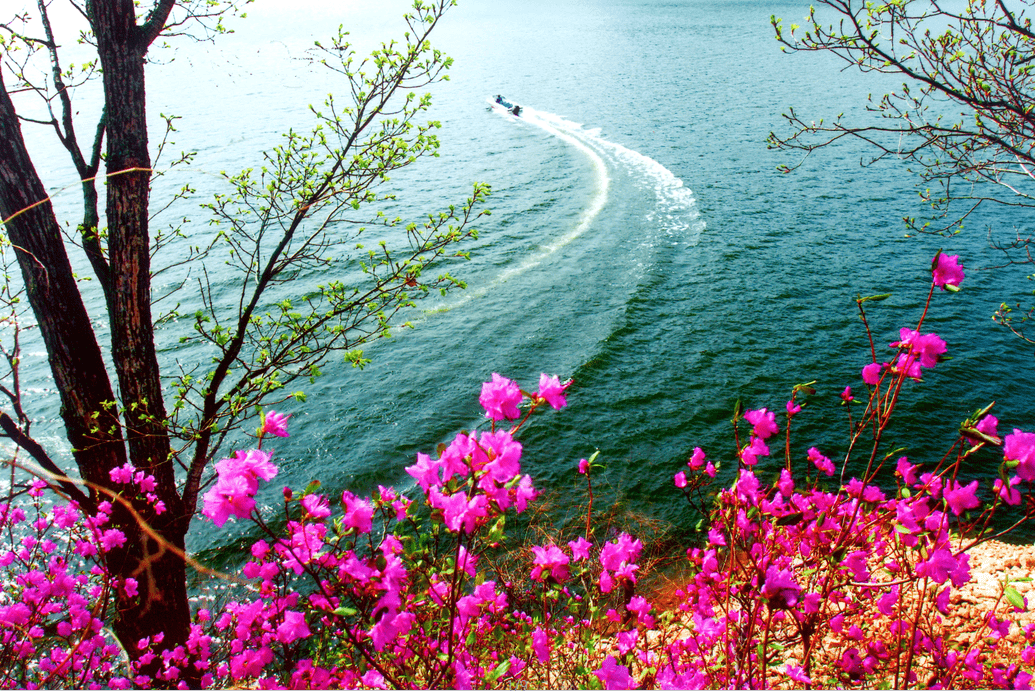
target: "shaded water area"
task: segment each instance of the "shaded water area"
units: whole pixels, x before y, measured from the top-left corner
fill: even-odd
[[[450,267],[469,287],[425,303],[408,317],[416,326],[365,350],[374,362],[361,372],[335,361],[308,390],[308,402],[291,404],[293,438],[274,445],[283,468],[266,501],[276,504],[281,484],[299,487],[318,477],[328,490],[369,491],[381,483],[413,487],[403,468],[459,432],[486,425],[477,398],[480,384],[497,371],[531,390],[542,372],[574,378],[567,409],[538,416],[522,433],[524,467],[539,487],[565,498],[579,495],[578,460],[600,450],[598,494],[688,530],[696,521],[671,481],[695,446],[703,447],[728,480],[735,466],[730,418],[735,402],[782,411],[793,384],[815,380],[817,393],[795,423],[797,460],[814,444],[834,459],[844,452],[847,424],[838,395],[846,385],[863,392],[859,371],[870,351],[853,299],[859,294],[893,293],[868,313],[880,349],[919,318],[929,282],[929,261],[938,248],[962,256],[968,274],[961,294],[936,294],[926,324],[946,340],[951,358],[906,392],[886,449],[901,446],[914,462],[938,462],[965,416],[995,400],[1002,430],[1035,428],[1031,350],[989,319],[999,302],[1023,300],[1031,290],[1021,270],[977,271],[1001,260],[987,245],[985,227],[1026,228],[1027,217],[999,210],[974,217],[965,233],[953,239],[904,237],[903,216],[923,213],[911,175],[896,160],[861,168],[866,151],[848,142],[815,155],[793,174],[778,174],[776,166],[797,159],[765,148],[765,138],[790,106],[811,119],[844,113],[862,118],[866,94],[895,88],[895,82],[857,75],[823,56],[783,56],[772,36],[769,14],[800,21],[808,3],[698,0],[548,3],[537,0],[464,0],[436,29],[435,44],[457,60],[448,83],[435,85],[432,117],[441,121],[441,155],[395,177],[396,211],[413,218],[463,200],[474,180],[494,187],[479,239],[468,246],[472,260]],[[150,112],[179,114],[177,145],[198,149],[196,162],[161,179],[159,194],[191,181],[195,204],[222,190],[214,173],[254,165],[282,131],[306,128],[306,106],[341,85],[299,59],[326,28],[343,22],[362,47],[402,31],[403,4],[314,2],[293,15],[263,3],[216,45],[185,46],[171,63],[150,67]],[[522,119],[492,111],[487,101],[497,92],[526,107]],[[177,345],[180,325],[164,333],[165,355],[188,360],[197,355]],[[987,453],[966,470],[991,484],[997,459]],[[59,155],[50,153],[52,189],[61,188]],[[775,473],[783,459],[774,455],[759,466]],[[202,528],[194,546],[210,544],[214,536]],[[28,383],[44,394],[50,385],[42,378]],[[74,209],[74,190],[58,196]],[[56,424],[49,443],[64,443]],[[169,213],[194,214],[185,203]]]

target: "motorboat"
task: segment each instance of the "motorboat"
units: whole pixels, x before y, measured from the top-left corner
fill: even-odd
[[[496,95],[494,99],[491,103],[492,107],[497,110],[505,111],[515,116],[520,116],[522,111],[521,106],[507,100],[501,95]]]

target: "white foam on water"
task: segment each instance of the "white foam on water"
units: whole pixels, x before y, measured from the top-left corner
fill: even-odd
[[[531,254],[514,266],[503,271],[489,284],[464,293],[457,301],[430,311],[434,313],[450,311],[484,295],[497,286],[539,265],[550,255],[582,236],[606,205],[610,186],[608,164],[602,156],[607,156],[616,166],[620,166],[655,194],[656,205],[645,217],[650,223],[658,223],[665,233],[688,245],[696,245],[705,226],[699,215],[693,194],[675,175],[656,160],[601,137],[601,127],[585,129],[582,124],[570,121],[558,115],[523,106],[518,117],[490,98],[488,102],[495,113],[516,123],[536,127],[572,146],[586,155],[593,167],[594,175],[593,195],[573,228]]]
[[[699,243],[705,224],[700,217],[692,191],[684,186],[683,182],[664,166],[653,158],[601,137],[601,128],[586,129],[583,125],[554,114],[523,107],[522,114],[527,121],[545,123],[555,131],[607,155],[642,184],[654,192],[657,206],[645,215],[648,221],[660,223],[660,228],[670,236],[678,237],[691,246]]]
[[[569,244],[585,233],[607,202],[610,183],[606,163],[598,153],[577,138],[553,127],[545,121],[525,115],[530,112],[522,107],[522,117],[516,117],[490,99],[493,111],[504,117],[534,125],[580,150],[588,157],[593,167],[594,175],[594,189],[588,205],[579,216],[579,220],[571,230],[561,235],[548,244],[542,245],[538,251],[532,253],[516,265],[501,272],[491,283],[472,290],[467,290],[453,303],[430,311],[434,313],[446,312],[461,306],[474,299],[482,297],[497,286],[539,265],[550,255]]]

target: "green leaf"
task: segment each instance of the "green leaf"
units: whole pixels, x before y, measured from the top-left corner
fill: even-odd
[[[1004,587],[1004,594],[1007,599],[1014,607],[1023,611],[1027,611],[1023,596],[1014,588],[1008,585]]]

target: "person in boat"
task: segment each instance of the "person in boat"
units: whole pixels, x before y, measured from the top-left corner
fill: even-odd
[[[496,98],[496,103],[501,104],[503,99],[501,95],[497,95]]]
[[[516,105],[512,108],[512,112],[515,116],[519,116],[521,110],[520,106]]]

